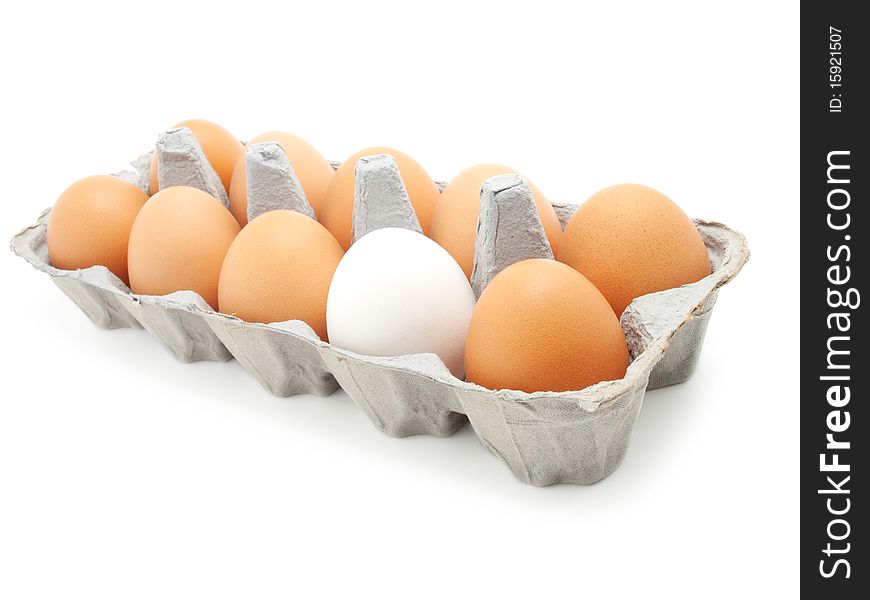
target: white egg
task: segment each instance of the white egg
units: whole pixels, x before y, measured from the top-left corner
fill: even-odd
[[[464,378],[464,351],[468,327],[475,303],[475,296],[462,269],[446,250],[422,234],[399,228],[382,228],[367,234],[352,245],[339,263],[329,289],[326,312],[328,336],[332,345],[361,354],[376,356],[395,356],[419,353],[435,353],[457,378]]]

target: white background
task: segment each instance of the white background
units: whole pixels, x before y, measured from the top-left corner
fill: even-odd
[[[12,3],[0,21],[3,194],[0,231],[5,239],[34,220],[72,180],[114,171],[149,148],[159,132],[185,117],[218,121],[244,140],[271,128],[296,132],[337,161],[365,146],[386,144],[406,151],[441,180],[477,162],[504,162],[526,173],[551,200],[581,202],[600,187],[623,181],[643,182],[664,191],[691,215],[725,222],[747,235],[754,256],[739,277],[721,292],[698,369],[689,383],[648,393],[627,457],[615,473],[596,485],[535,488],[522,484],[480,445],[469,426],[449,438],[386,438],[341,391],[330,397],[271,397],[236,363],[179,364],[142,330],[97,330],[48,279],[8,252],[2,253],[0,419],[0,598],[548,597],[734,597],[793,597],[797,592],[798,495],[798,6],[790,2],[674,3],[541,2],[437,3],[426,9],[409,2],[283,3],[264,9],[247,2],[196,7],[152,0],[144,3]]]

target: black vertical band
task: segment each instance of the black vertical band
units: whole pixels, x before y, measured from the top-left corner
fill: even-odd
[[[866,283],[870,266],[866,259],[867,237],[870,230],[868,149],[870,145],[870,104],[865,88],[870,69],[867,52],[870,23],[857,15],[862,3],[820,2],[802,3],[801,26],[801,353],[801,585],[806,597],[839,599],[867,597],[870,584],[866,524],[868,494],[859,492],[870,484],[866,465],[870,444],[867,409],[870,373],[870,337],[867,330]]]

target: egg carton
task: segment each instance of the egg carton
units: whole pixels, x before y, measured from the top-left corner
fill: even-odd
[[[519,480],[539,487],[557,483],[591,484],[609,475],[622,461],[647,390],[686,381],[695,369],[718,289],[737,274],[750,255],[745,238],[722,223],[693,220],[708,249],[713,273],[696,283],[636,298],[620,318],[632,360],[624,377],[575,391],[528,393],[510,390],[491,390],[456,378],[434,353],[378,358],[347,351],[320,340],[311,328],[300,320],[266,324],[251,323],[214,311],[198,294],[186,290],[163,296],[134,295],[122,281],[101,265],[75,271],[52,268],[46,246],[47,208],[34,224],[12,237],[11,250],[48,276],[100,328],[143,327],[181,362],[235,359],[271,393],[282,398],[303,393],[328,395],[341,387],[383,433],[397,437],[419,434],[450,436],[468,421],[485,447],[504,461]],[[551,256],[527,183],[517,175],[505,175],[488,180],[483,187],[472,283],[476,293],[503,267],[523,258]],[[353,229],[355,238],[381,226],[402,226],[420,230],[392,156],[363,158],[357,168]],[[268,142],[247,147],[249,218],[271,208],[291,207],[307,213],[305,194],[280,146]],[[190,132],[184,128],[162,135],[156,147],[160,186],[186,184],[210,191],[226,205],[226,194]],[[117,174],[148,192],[150,153],[133,162],[132,169]],[[569,204],[552,204],[563,228],[577,207]]]

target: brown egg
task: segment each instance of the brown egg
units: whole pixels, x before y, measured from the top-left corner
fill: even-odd
[[[460,172],[443,190],[433,215],[430,237],[449,252],[460,265],[470,279],[473,267],[475,244],[480,206],[480,189],[485,180],[496,175],[516,172],[507,166],[496,164],[479,164]],[[558,246],[562,233],[560,224],[552,206],[534,184],[528,182],[544,229],[554,254],[558,252]]]
[[[323,199],[318,219],[335,237],[346,251],[350,247],[352,235],[352,218],[354,199],[354,186],[356,163],[360,157],[381,154],[389,154],[394,157],[412,205],[415,211],[424,233],[428,235],[434,209],[440,195],[438,188],[423,168],[414,160],[402,152],[386,147],[371,147],[356,153],[347,159],[335,173]]]
[[[250,144],[269,141],[277,142],[285,152],[297,176],[309,203],[318,216],[323,196],[335,172],[330,163],[311,145],[293,134],[273,131],[258,135],[250,141]],[[236,162],[229,191],[230,209],[242,227],[247,223],[247,185],[245,156],[243,152]]]
[[[479,298],[469,326],[465,355],[467,380],[490,389],[511,389],[529,392],[578,390],[602,381],[620,379],[625,375],[629,360],[624,334],[614,313],[601,293],[580,273],[554,260],[530,259],[516,263],[505,269],[491,281]]]
[[[66,189],[59,198],[50,214],[46,236],[50,262],[55,268],[69,270],[82,269],[97,265],[103,265],[128,285],[127,250],[130,231],[137,214],[148,199],[148,195],[132,184],[117,177],[104,175],[96,175],[79,180]]]
[[[212,196],[196,188],[184,186],[173,186],[159,192],[150,198],[140,211],[133,225],[129,240],[128,263],[131,289],[135,294],[162,295],[182,290],[191,290],[197,293],[213,308],[218,307],[218,283],[221,266],[227,251],[240,228],[230,212]]]
[[[220,178],[225,188],[229,192],[233,170],[240,154],[244,154],[244,148],[240,141],[224,128],[212,122],[199,119],[191,119],[175,124],[176,128],[187,127],[192,131],[209,162]],[[149,188],[152,194],[156,193],[159,189],[157,173],[156,154],[152,154],[149,181]]]
[[[262,214],[245,226],[229,248],[222,267],[219,285],[219,305],[221,312],[234,315],[248,322],[270,323],[291,320],[301,320],[311,326],[321,339],[326,340],[326,308],[327,296],[333,275],[344,252],[333,236],[318,222],[297,212],[288,210],[274,210]]]
[[[593,195],[574,214],[563,235],[558,259],[581,272],[602,292],[618,315],[638,296],[677,287],[697,281],[710,274],[711,270],[705,244],[692,222],[678,206],[658,191],[639,184],[622,184],[606,188]]]

